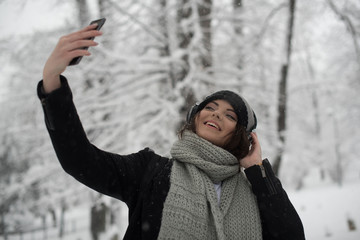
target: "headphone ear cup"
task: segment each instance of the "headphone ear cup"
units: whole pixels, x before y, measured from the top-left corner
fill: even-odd
[[[196,104],[192,106],[188,112],[186,117],[186,121],[187,123],[191,123],[191,119],[194,117],[197,112],[198,106],[200,105]]]

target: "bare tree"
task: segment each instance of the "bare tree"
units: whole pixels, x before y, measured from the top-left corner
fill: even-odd
[[[198,3],[197,8],[199,17],[199,21],[200,31],[202,36],[201,37],[200,63],[201,63],[200,67],[203,68],[211,67],[212,65],[212,27],[211,29],[212,17],[211,15],[212,11],[212,0],[203,0]]]
[[[286,55],[285,60],[281,68],[278,97],[278,114],[277,125],[278,129],[277,130],[278,134],[279,144],[273,166],[276,175],[279,171],[280,167],[285,144],[286,121],[287,101],[287,89],[288,75],[290,67],[292,50],[292,43],[294,27],[295,14],[296,0],[289,0],[289,17],[287,30],[286,43],[286,52],[285,50]]]
[[[181,81],[186,78],[190,71],[197,72],[203,71],[207,68],[212,66],[212,33],[211,24],[212,20],[211,16],[212,8],[212,1],[210,0],[195,1],[191,0],[182,0],[178,7],[177,18],[176,20],[177,24],[177,30],[178,48],[184,53],[181,58],[183,63],[182,68],[176,75],[176,81]],[[180,110],[184,117],[188,109],[197,101],[193,87],[188,85],[181,88],[181,94],[185,100],[184,104]],[[197,80],[193,77],[192,82]]]
[[[328,0],[328,3],[331,8],[338,17],[343,21],[346,26],[347,29],[350,33],[351,34],[354,47],[356,56],[356,59],[360,66],[360,46],[358,41],[359,35],[359,29],[356,28],[355,25],[349,16],[337,7],[337,6],[332,0]],[[359,8],[358,11],[358,15],[360,11],[360,9]]]
[[[85,26],[90,23],[89,22],[90,16],[88,4],[88,0],[76,0],[76,2],[78,13],[78,17],[80,25],[81,26]]]
[[[234,18],[233,22],[235,35],[235,41],[236,49],[238,57],[236,60],[236,67],[240,70],[244,68],[244,63],[242,50],[242,46],[243,40],[242,42],[243,36],[243,22],[241,19],[241,15],[243,11],[244,6],[243,5],[243,1],[241,0],[233,0],[233,6]]]
[[[176,35],[178,44],[178,48],[184,50],[188,48],[192,39],[194,35],[194,33],[193,29],[188,26],[185,27],[182,23],[189,22],[193,11],[190,5],[190,0],[183,0],[179,2],[178,2],[176,18]],[[189,71],[190,66],[189,65],[189,54],[184,51],[181,58],[182,62],[182,64],[181,68],[176,75],[176,82],[181,81],[186,77]]]

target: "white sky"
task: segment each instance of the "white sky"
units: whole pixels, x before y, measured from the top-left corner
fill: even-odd
[[[70,3],[66,4],[56,0],[34,0],[30,1],[18,0],[4,0],[0,2],[0,27],[1,31],[0,38],[8,37],[14,35],[31,33],[37,30],[42,30],[54,27],[58,27],[64,24],[66,19],[69,20],[73,12]]]

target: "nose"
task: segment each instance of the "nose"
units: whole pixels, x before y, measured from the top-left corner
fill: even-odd
[[[218,111],[214,111],[213,114],[214,117],[219,119],[220,120],[221,119],[220,115]]]

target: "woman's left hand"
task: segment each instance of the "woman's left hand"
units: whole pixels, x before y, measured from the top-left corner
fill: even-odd
[[[244,157],[244,158],[240,160],[240,166],[246,168],[248,168],[254,165],[258,165],[262,163],[262,160],[261,147],[256,133],[252,132],[250,133],[253,140],[248,155]]]

